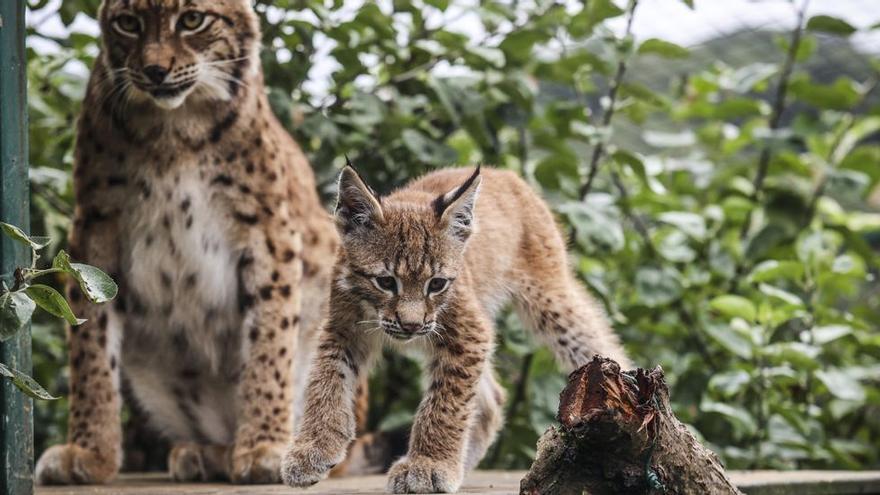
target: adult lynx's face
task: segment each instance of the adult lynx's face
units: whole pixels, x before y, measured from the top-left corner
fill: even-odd
[[[377,325],[389,336],[403,341],[433,333],[441,338],[444,331],[438,320],[455,289],[455,281],[464,265],[464,250],[474,224],[473,212],[480,181],[479,170],[459,187],[436,198],[426,197],[424,192],[408,198],[393,196],[380,201],[352,168],[348,167],[341,174],[336,219],[343,241],[345,272],[345,289],[376,310]]]
[[[111,81],[111,94],[116,93],[123,99],[136,101],[151,100],[160,108],[171,109],[179,107],[188,98],[225,101],[233,98],[243,84],[242,77],[253,66],[258,38],[257,19],[247,0],[104,0],[100,13],[103,41],[108,71],[106,75]]]

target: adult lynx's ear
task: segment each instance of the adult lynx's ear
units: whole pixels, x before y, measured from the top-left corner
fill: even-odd
[[[474,210],[481,180],[479,165],[472,175],[459,187],[436,198],[433,203],[434,209],[440,224],[448,229],[449,233],[463,242],[469,238],[474,229]]]
[[[381,204],[372,190],[363,180],[350,164],[343,169],[339,179],[337,205],[335,211],[336,225],[342,234],[346,234],[359,227],[369,227],[384,220]]]

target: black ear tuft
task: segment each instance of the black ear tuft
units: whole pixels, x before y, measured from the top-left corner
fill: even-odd
[[[459,187],[436,198],[432,204],[438,220],[449,232],[453,236],[463,242],[467,240],[475,228],[474,221],[476,201],[481,181],[479,165],[472,175]]]
[[[462,197],[480,176],[481,169],[481,165],[477,165],[476,169],[464,183],[454,190],[438,196],[432,203],[433,208],[437,217],[440,218],[448,207]]]

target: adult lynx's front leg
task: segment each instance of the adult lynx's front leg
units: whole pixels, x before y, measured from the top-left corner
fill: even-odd
[[[100,306],[90,303],[72,281],[69,292],[72,309],[76,315],[88,320],[80,326],[69,327],[67,335],[70,367],[70,387],[67,443],[53,446],[42,454],[36,466],[36,481],[41,484],[102,483],[115,477],[121,464],[121,427],[119,414],[121,401],[118,389],[119,379],[119,344],[122,328],[122,318],[110,303]],[[102,220],[105,228],[100,234],[91,232],[92,218],[105,218],[104,212],[99,214],[97,205],[88,205],[91,209],[78,211],[71,245],[74,256],[92,263],[112,274],[116,273],[116,246],[112,220]]]
[[[282,455],[291,435],[293,381],[290,375],[299,323],[302,264],[300,259],[301,241],[299,234],[293,234],[278,223],[263,230],[254,229],[247,251],[239,260],[239,275],[242,287],[241,305],[244,310],[243,333],[244,365],[239,383],[237,425],[233,449],[230,478],[233,482],[250,483],[277,483],[280,479],[279,470]]]

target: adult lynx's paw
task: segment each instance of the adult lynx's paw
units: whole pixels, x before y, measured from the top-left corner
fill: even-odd
[[[305,487],[313,485],[326,477],[331,469],[344,459],[333,457],[324,449],[310,445],[296,445],[287,452],[282,463],[281,476],[284,483],[293,487]]]
[[[461,483],[463,475],[461,465],[457,466],[451,463],[443,463],[424,458],[411,459],[404,457],[395,463],[389,471],[386,491],[392,493],[452,493],[457,491]]]
[[[75,444],[63,444],[53,446],[46,450],[41,456],[36,465],[35,476],[37,483],[42,485],[59,484],[87,484],[104,483],[115,477],[119,468],[119,463],[115,455],[107,456],[101,455],[95,451],[85,449]]]

